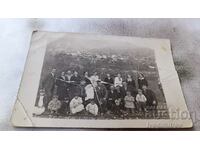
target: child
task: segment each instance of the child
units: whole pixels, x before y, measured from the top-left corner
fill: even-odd
[[[86,107],[86,111],[87,111],[93,115],[96,116],[98,115],[98,107],[96,103],[95,103],[93,99]]]
[[[45,91],[46,90],[42,89],[39,91],[39,99],[37,105],[34,109],[34,115],[40,115],[44,113],[45,109],[44,105]]]
[[[44,104],[45,90],[43,89],[42,88],[39,92],[40,97],[39,95],[38,107],[41,108],[45,105]]]
[[[58,96],[53,96],[52,100],[50,101],[48,105],[48,109],[50,110],[51,114],[58,114],[58,111],[61,107],[61,103],[58,99]]]
[[[76,95],[71,101],[69,105],[70,106],[70,110],[71,114],[75,114],[84,110],[84,107],[83,102],[81,97],[79,97],[76,93]]]
[[[119,98],[115,100],[115,104],[113,110],[114,108],[114,114],[118,116],[119,117],[123,117],[121,109],[121,98]]]
[[[146,112],[146,103],[147,99],[146,98],[142,92],[142,90],[140,89],[138,89],[138,94],[136,96],[136,100],[139,106],[139,110],[145,112]]]
[[[130,91],[128,91],[127,90],[126,95],[124,99],[125,103],[125,108],[129,111],[127,112],[133,113],[135,106],[134,104],[135,100],[133,96],[132,96]]]

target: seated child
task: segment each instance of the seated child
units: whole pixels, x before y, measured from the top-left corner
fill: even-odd
[[[71,101],[69,105],[70,107],[70,112],[73,114],[75,114],[82,111],[83,109],[84,111],[84,107],[83,102],[81,97],[77,96],[75,96]]]
[[[147,99],[146,98],[142,92],[142,90],[140,89],[138,89],[138,94],[136,96],[136,100],[138,104],[140,112],[141,111],[146,111],[146,103]]]
[[[52,100],[50,101],[48,105],[48,109],[50,110],[51,114],[57,114],[59,109],[61,108],[61,103],[58,99],[58,96],[53,96]]]
[[[135,106],[134,101],[135,103],[135,100],[133,96],[132,96],[130,91],[128,91],[127,90],[126,95],[124,99],[125,103],[125,108],[129,111],[127,112],[133,113]]]
[[[98,107],[96,103],[95,103],[93,99],[86,107],[86,111],[92,114],[92,115],[97,116],[98,114]]]

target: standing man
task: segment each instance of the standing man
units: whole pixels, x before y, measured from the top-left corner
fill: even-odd
[[[111,84],[110,89],[108,92],[107,102],[107,106],[108,112],[112,112],[113,114],[114,110],[115,101],[117,98],[117,94],[115,89],[113,85],[112,86]]]
[[[114,83],[113,77],[112,79],[109,73],[107,74],[106,75],[106,79],[105,77],[104,82],[108,83],[106,85],[107,90],[110,90],[111,85],[115,84]]]
[[[54,67],[51,72],[45,77],[42,83],[42,87],[45,89],[46,97],[44,101],[45,110],[49,109],[48,108],[48,104],[51,100],[53,95],[55,84],[55,76],[56,70]]]
[[[154,92],[151,90],[147,88],[147,85],[143,85],[142,87],[142,91],[144,95],[145,96],[147,101],[146,102],[147,111],[150,110],[152,110],[152,112],[156,112],[157,110],[157,100]]]
[[[99,75],[98,77],[97,72],[94,72],[92,76],[91,75],[90,80],[93,86],[96,87],[97,86],[97,82],[99,79]]]
[[[74,81],[75,84],[80,84],[81,78],[78,74],[77,70],[76,72],[75,70],[74,73],[72,77],[71,76],[71,81]]]
[[[97,86],[95,87],[96,91],[97,96],[96,94],[96,96],[100,107],[100,111],[101,115],[105,114],[107,110],[107,99],[108,93],[105,86],[102,84],[100,80],[97,81]]]
[[[65,78],[65,72],[61,72],[61,74],[56,81],[57,88],[57,92],[58,98],[60,101],[64,101],[66,94]]]
[[[65,75],[66,87],[66,93],[68,94],[66,94],[69,100],[71,100],[73,98],[72,91],[72,82],[73,84],[72,77],[73,75],[71,71],[69,69]]]

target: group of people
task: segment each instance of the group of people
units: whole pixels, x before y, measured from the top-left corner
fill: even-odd
[[[58,114],[72,114],[70,115],[80,114],[84,112],[94,116],[109,114],[113,114],[115,116],[120,116],[128,114],[132,114],[140,112],[145,113],[149,111],[155,111],[157,106],[157,101],[156,96],[154,92],[148,88],[148,82],[142,73],[138,73],[137,84],[134,79],[129,73],[126,78],[122,78],[121,74],[117,74],[114,78],[108,73],[104,79],[100,79],[97,72],[94,72],[90,77],[88,72],[84,72],[84,73],[81,77],[77,71],[73,71],[61,72],[60,76],[56,77],[56,69],[52,69],[52,71],[46,76],[42,82],[42,87],[39,93],[39,99],[37,105],[39,107],[45,107],[45,113]]]

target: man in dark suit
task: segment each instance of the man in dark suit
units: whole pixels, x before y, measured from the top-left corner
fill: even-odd
[[[71,82],[71,87],[72,95],[70,96],[75,97],[75,93],[77,93],[74,91],[79,91],[81,79],[81,77],[79,76],[77,71],[74,71],[73,76],[71,78],[72,84]]]
[[[66,92],[66,87],[65,83],[66,85],[65,80],[65,72],[62,72],[61,74],[56,81],[57,89],[58,98],[60,101],[64,101],[65,100]]]
[[[73,87],[72,89],[73,85],[71,84],[75,82],[73,80],[72,82],[72,77],[73,75],[71,71],[69,69],[65,75],[66,87],[66,91],[68,99],[71,100],[73,97],[73,93],[72,91]]]
[[[112,112],[114,111],[115,100],[117,99],[117,95],[116,91],[113,84],[112,86],[111,84],[110,89],[108,92],[107,103],[107,109]]]
[[[107,90],[110,90],[110,86],[114,84],[114,82],[113,78],[111,78],[110,74],[107,74],[105,80],[104,78],[104,82],[106,82],[106,86],[105,84]]]
[[[145,96],[147,100],[146,103],[147,110],[151,110],[156,111],[157,107],[157,101],[156,96],[154,92],[152,90],[148,89],[147,85],[143,85],[142,88],[143,93]]]
[[[45,89],[45,93],[46,95],[44,103],[45,108],[47,111],[48,104],[51,100],[53,95],[55,83],[55,77],[56,69],[54,69],[56,68],[52,69],[51,73],[48,74],[44,79],[42,83],[42,87]]]
[[[97,81],[97,86],[95,88],[97,96],[96,97],[99,104],[100,108],[101,115],[105,114],[107,110],[106,111],[107,100],[106,102],[108,94],[106,87],[102,84],[100,80]]]
[[[81,78],[78,74],[77,70],[76,72],[75,70],[74,73],[72,77],[71,76],[71,81],[74,81],[75,84],[80,84]]]

